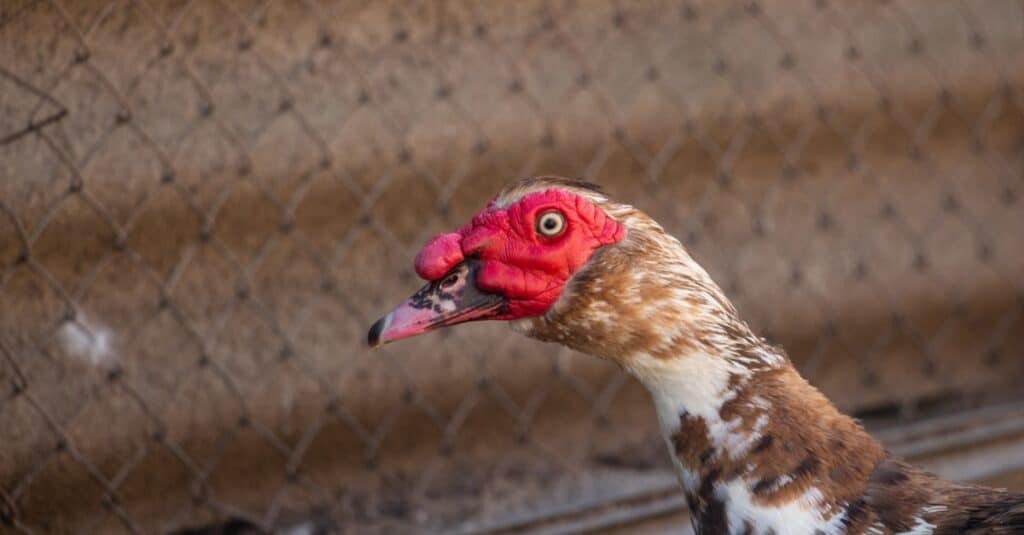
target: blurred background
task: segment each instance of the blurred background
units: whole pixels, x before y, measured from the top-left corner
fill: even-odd
[[[411,260],[426,238],[462,224],[508,182],[527,175],[555,174],[591,180],[655,217],[692,250],[758,331],[786,348],[803,373],[844,410],[857,415],[895,452],[951,478],[1024,489],[1024,5],[1012,0],[590,1],[5,0],[0,8],[0,531],[14,533],[650,533],[685,532],[689,525],[645,391],[609,364],[516,336],[501,324],[471,324],[371,351],[364,344],[371,322],[419,287]]]

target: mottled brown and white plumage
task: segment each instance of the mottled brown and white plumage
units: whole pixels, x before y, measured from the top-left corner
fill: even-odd
[[[614,361],[643,384],[650,393],[698,534],[883,534],[1024,533],[1024,496],[999,490],[949,483],[890,457],[859,423],[843,414],[797,372],[783,351],[754,334],[713,280],[680,243],[640,210],[611,200],[590,184],[555,178],[523,179],[499,194],[487,209],[505,209],[538,192],[565,191],[587,200],[625,228],[624,239],[595,248],[587,261],[567,278],[556,300],[541,314],[511,319],[513,329],[530,337],[564,345],[585,353]]]

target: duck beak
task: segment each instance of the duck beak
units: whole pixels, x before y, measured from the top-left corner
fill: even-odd
[[[476,275],[481,265],[478,260],[471,259],[458,264],[440,279],[429,282],[407,300],[375,323],[368,333],[367,342],[372,347],[378,347],[389,342],[422,334],[440,328],[462,323],[497,318],[506,312],[508,303],[506,298],[498,294],[483,292],[476,287]]]

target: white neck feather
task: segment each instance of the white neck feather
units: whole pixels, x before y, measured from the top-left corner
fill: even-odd
[[[761,437],[769,423],[771,406],[767,400],[754,396],[749,402],[759,413],[752,426],[744,427],[739,419],[727,420],[722,419],[722,408],[738,396],[739,390],[755,372],[737,360],[701,352],[694,352],[672,359],[659,359],[642,353],[623,360],[626,370],[640,381],[651,394],[662,431],[682,487],[688,495],[695,495],[703,485],[701,474],[682,464],[674,452],[674,438],[679,433],[683,414],[701,418],[707,426],[708,440],[718,455],[741,461]],[[740,476],[733,479],[723,479],[714,483],[713,492],[715,498],[724,504],[728,533],[779,534],[818,534],[835,535],[844,533],[843,513],[828,514],[822,510],[823,495],[818,488],[811,487],[802,495],[782,505],[768,506],[757,503],[752,488],[756,482]],[[695,514],[694,522],[700,533],[699,519]],[[675,440],[687,440],[686,436]]]

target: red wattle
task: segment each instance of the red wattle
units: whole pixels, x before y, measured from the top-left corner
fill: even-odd
[[[558,299],[565,284],[574,273],[588,261],[596,249],[622,240],[627,232],[624,227],[583,196],[565,190],[550,189],[529,194],[506,208],[497,208],[493,202],[473,218],[471,223],[455,232],[440,235],[429,241],[417,255],[415,267],[418,274],[426,280],[437,280],[466,257],[473,256],[484,262],[476,283],[480,289],[501,294],[509,299],[508,319],[541,315]],[[565,232],[555,237],[540,236],[535,230],[538,215],[556,209],[565,217]]]
[[[415,261],[415,270],[420,277],[427,280],[434,280],[441,277],[464,259],[461,246],[462,235],[456,232],[439,235],[427,242],[417,255]]]

